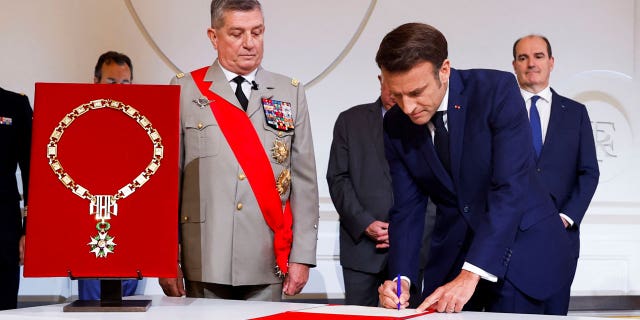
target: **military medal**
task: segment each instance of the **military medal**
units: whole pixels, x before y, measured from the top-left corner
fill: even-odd
[[[272,152],[272,156],[276,161],[277,163],[281,164],[288,158],[289,152],[288,148],[285,142],[280,140],[274,140],[274,145],[271,150]]]
[[[262,102],[265,115],[265,119],[268,125],[273,128],[277,130],[286,132],[290,131],[294,129],[294,122],[293,120],[291,102],[286,102],[280,101],[267,98],[262,98]]]
[[[279,175],[277,179],[276,186],[278,192],[281,196],[285,194],[288,190],[290,185],[291,178],[290,176],[290,172],[288,169],[284,169]]]
[[[95,236],[91,237],[91,242],[87,243],[91,248],[91,252],[95,254],[96,258],[101,257],[107,258],[108,253],[113,253],[115,245],[116,245],[113,241],[114,237],[107,234],[107,232],[110,228],[110,224],[106,221],[102,222],[102,221],[95,226],[100,232]]]
[[[89,208],[89,215],[95,215],[97,222],[95,227],[99,233],[90,237],[91,241],[87,244],[90,248],[90,252],[94,254],[96,258],[106,258],[109,253],[113,253],[116,245],[114,236],[107,234],[111,227],[109,220],[118,215],[117,201],[126,198],[142,187],[159,168],[163,153],[163,147],[160,134],[153,127],[150,121],[137,110],[130,106],[117,101],[105,99],[91,101],[77,107],[63,118],[52,132],[47,148],[47,157],[51,168],[63,185],[73,193],[79,197],[90,201]],[[65,171],[58,159],[58,144],[64,132],[77,118],[90,111],[107,108],[122,112],[137,122],[147,134],[153,144],[153,153],[152,160],[142,172],[131,182],[121,188],[114,195],[93,195],[90,191],[74,181]]]

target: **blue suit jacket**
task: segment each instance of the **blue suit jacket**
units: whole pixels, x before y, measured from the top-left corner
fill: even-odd
[[[568,231],[572,244],[571,254],[576,264],[579,253],[579,227],[596,189],[599,178],[599,171],[591,123],[585,106],[575,101],[557,94],[552,88],[552,101],[550,117],[543,147],[536,164],[537,173],[553,200],[558,211],[567,215],[574,221],[574,225]]]
[[[385,115],[385,147],[393,182],[394,205],[390,212],[390,238],[389,265],[390,275],[403,274],[416,281],[425,207],[429,196],[437,206],[438,210],[425,277],[424,295],[457,276],[464,260],[514,285],[529,296],[538,299],[545,299],[566,284],[571,270],[571,257],[565,253],[570,249],[569,239],[551,199],[536,176],[530,128],[523,101],[513,74],[491,70],[452,70],[449,83],[449,102],[447,111],[452,170],[450,177],[436,155],[427,125],[416,125],[396,106]]]

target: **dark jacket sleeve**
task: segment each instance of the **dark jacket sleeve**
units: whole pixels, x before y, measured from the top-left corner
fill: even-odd
[[[21,172],[23,191],[23,199],[25,208],[28,204],[28,195],[30,159],[33,112],[27,96],[20,96],[16,104],[16,108],[18,111],[19,130],[18,139],[18,156],[17,158],[19,167]],[[23,219],[23,223],[22,234],[25,234],[26,228],[26,215]]]
[[[577,180],[569,199],[559,211],[569,216],[574,222],[574,227],[578,227],[584,216],[598,185],[599,177],[599,170],[596,153],[594,139],[592,131],[591,122],[585,106],[581,105],[580,143],[577,158],[578,163],[576,170]]]

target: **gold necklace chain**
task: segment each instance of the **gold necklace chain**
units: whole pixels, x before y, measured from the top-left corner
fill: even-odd
[[[107,233],[111,226],[107,220],[111,220],[111,215],[117,216],[118,212],[117,200],[126,198],[143,186],[159,169],[164,149],[160,135],[147,118],[134,108],[121,102],[108,99],[92,100],[75,108],[62,119],[52,133],[47,148],[47,157],[51,168],[61,183],[79,197],[90,201],[89,213],[96,216],[98,234],[90,237],[92,241],[87,244],[91,247],[91,251],[98,257],[106,258],[109,253],[113,253],[115,247],[114,238]],[[94,195],[86,188],[75,182],[65,171],[58,158],[58,144],[65,130],[77,119],[89,111],[106,108],[120,111],[137,122],[145,131],[153,143],[153,158],[147,167],[131,182],[122,187],[114,195]]]

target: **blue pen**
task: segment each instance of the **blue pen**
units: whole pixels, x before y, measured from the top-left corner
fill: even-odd
[[[397,279],[397,295],[399,300],[402,292],[401,291],[402,286],[401,283],[401,276],[402,275],[398,274]],[[397,309],[400,310],[401,308],[401,306],[400,299],[397,304]]]

